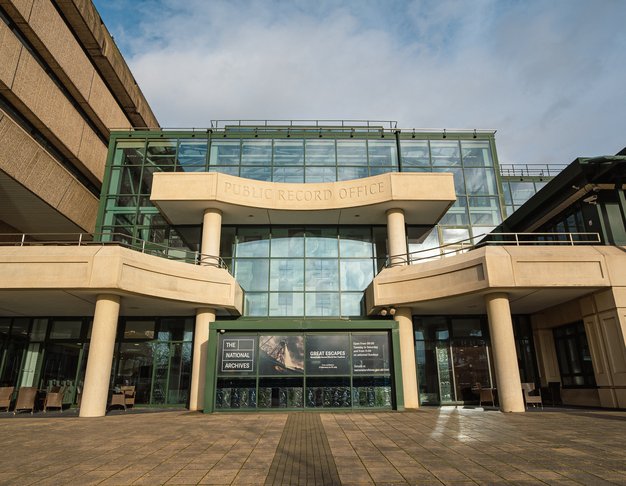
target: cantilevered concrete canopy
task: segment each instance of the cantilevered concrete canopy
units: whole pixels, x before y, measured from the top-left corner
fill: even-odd
[[[448,173],[388,173],[361,179],[326,183],[275,183],[252,180],[219,173],[163,173],[154,174],[151,199],[171,224],[197,224],[202,221],[204,211],[209,208],[222,210],[222,224],[387,224],[386,211],[390,209],[402,209],[407,224],[434,225],[456,200],[454,188],[453,175]]]
[[[31,246],[27,247],[0,247],[0,309],[4,315],[13,316],[92,315],[97,296],[104,293],[121,296],[121,310],[123,315],[195,315],[197,308],[212,308],[225,314],[240,316],[243,308],[243,293],[241,287],[225,269],[209,266],[198,266],[169,260],[117,246]]]
[[[368,314],[375,315],[384,307],[409,307],[417,314],[482,314],[486,313],[483,295],[495,292],[506,292],[509,296],[511,312],[522,314],[530,314],[596,291],[613,287],[626,288],[626,269],[621,248],[602,246],[493,246],[438,260],[384,269],[375,278],[366,291],[366,309]]]

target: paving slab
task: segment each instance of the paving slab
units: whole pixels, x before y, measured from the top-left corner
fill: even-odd
[[[0,413],[0,435],[4,445],[0,460],[0,485],[154,485],[158,484],[289,485],[456,485],[543,484],[626,485],[626,411],[549,409],[521,414],[512,414],[472,409],[423,408],[408,412],[334,412],[219,413],[208,415],[177,410],[142,413],[115,414],[100,418],[80,419],[73,413],[53,413],[22,416]]]

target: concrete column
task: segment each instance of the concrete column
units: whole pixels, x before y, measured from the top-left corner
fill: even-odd
[[[194,343],[191,378],[189,410],[194,411],[203,410],[204,406],[204,398],[206,378],[207,358],[210,323],[215,321],[215,310],[211,308],[201,308],[196,310],[196,316],[194,338]]]
[[[206,256],[218,257],[220,253],[220,244],[221,230],[222,214],[220,210],[216,209],[205,209],[203,217],[203,222],[201,244],[201,252],[205,257],[205,264],[214,264],[218,262],[212,259],[206,259]]]
[[[405,265],[407,262],[407,253],[406,234],[404,213],[402,209],[390,209],[386,211],[387,219],[387,235],[389,256],[391,265]]]
[[[100,417],[106,414],[109,386],[120,305],[120,297],[116,295],[102,294],[97,297],[88,356],[85,379],[80,408],[80,417]]]
[[[393,318],[398,322],[399,330],[401,361],[402,379],[404,395],[404,402],[405,408],[410,409],[419,408],[417,375],[416,370],[415,349],[415,345],[411,308],[398,308]]]
[[[494,364],[497,382],[497,391],[501,412],[521,412],[525,411],[513,331],[513,327],[508,297],[506,293],[499,292],[486,295],[485,300],[488,316],[491,342],[494,359]]]

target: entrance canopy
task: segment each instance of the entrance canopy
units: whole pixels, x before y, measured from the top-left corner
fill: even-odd
[[[154,173],[151,200],[171,224],[199,224],[206,208],[222,210],[222,224],[387,224],[386,211],[390,209],[403,209],[406,224],[435,225],[456,199],[454,188],[453,175],[449,173],[388,173],[361,179],[324,183],[277,183],[252,180],[219,173]]]

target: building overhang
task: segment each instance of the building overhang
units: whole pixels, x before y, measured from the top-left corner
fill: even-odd
[[[388,173],[360,179],[323,183],[277,183],[252,180],[214,172],[204,173],[170,173],[163,172],[154,174],[152,186],[151,200],[171,224],[200,224],[205,209],[218,209],[222,211],[224,224],[386,224],[386,211],[390,209],[403,209],[407,224],[435,225],[456,199],[453,178],[451,173]]]
[[[404,266],[398,266],[385,269],[378,274],[366,290],[366,311],[368,315],[377,315],[385,308],[410,307],[414,314],[486,314],[484,296],[495,291],[508,293],[512,312],[518,314],[530,314],[597,291],[613,287],[626,287],[626,256],[621,248],[602,246],[572,246],[568,247],[546,246],[491,246],[434,261]]]
[[[121,315],[195,315],[197,308],[213,308],[221,314],[240,316],[243,310],[243,291],[234,278],[224,269],[211,266],[203,266],[174,261],[117,246],[29,246],[25,247],[0,247],[0,309],[3,315],[21,316],[92,315],[98,294],[112,294],[121,296]]]

